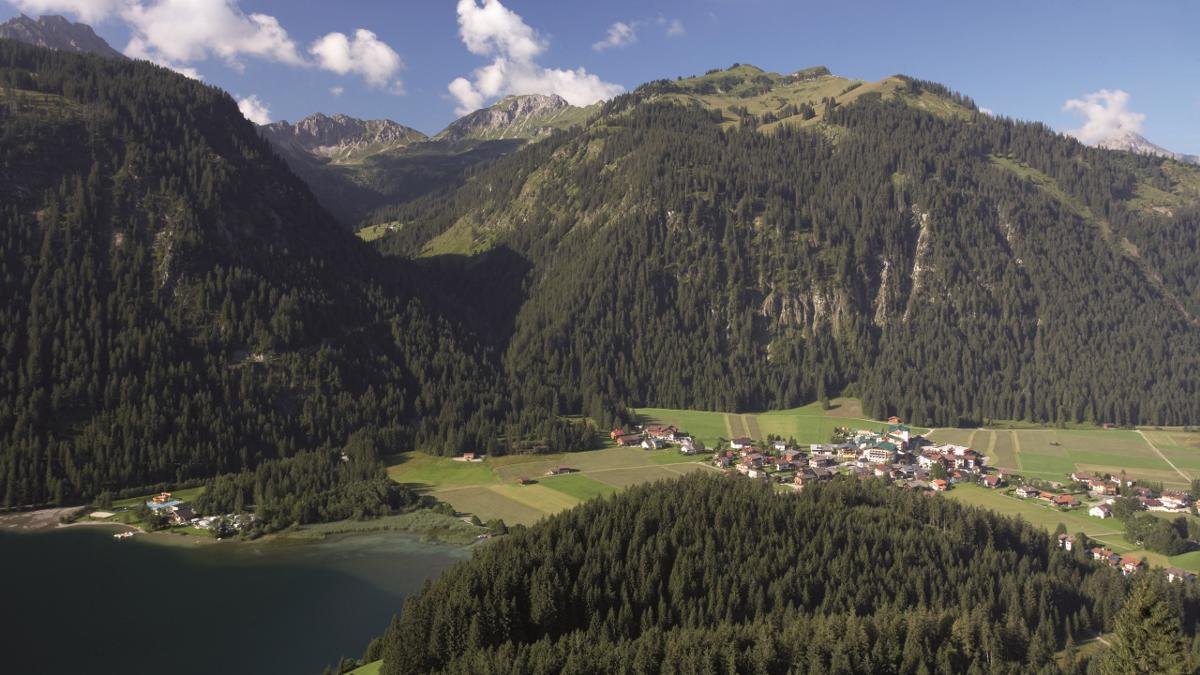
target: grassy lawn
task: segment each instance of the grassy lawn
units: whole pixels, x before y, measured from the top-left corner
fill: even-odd
[[[768,435],[776,435],[786,439],[795,438],[799,444],[828,443],[835,427],[868,428],[877,429],[886,423],[864,418],[860,403],[855,399],[838,398],[831,401],[831,410],[824,410],[816,403],[788,410],[759,413],[732,414],[728,413],[654,408],[644,408],[636,411],[642,423],[671,424],[701,440],[710,447],[714,447],[719,439],[747,436],[761,441]],[[923,433],[929,430],[913,427],[913,433]]]
[[[144,503],[158,493],[151,493],[145,495],[119,500],[115,500],[112,505],[111,509],[128,508],[134,508]],[[192,501],[203,492],[204,486],[172,491],[172,498],[188,502]]]
[[[605,496],[618,492],[618,488],[581,474],[569,474],[540,480],[539,484],[546,488],[564,493],[580,501],[585,501],[596,497]]]
[[[370,663],[369,663],[350,671],[348,675],[378,675],[383,664],[382,660]]]
[[[417,452],[403,453],[391,459],[388,474],[394,481],[414,486],[451,505],[459,512],[475,514],[482,519],[500,518],[510,524],[530,524],[589,499],[616,492],[625,487],[654,480],[676,477],[693,470],[712,470],[702,463],[709,455],[689,456],[681,455],[676,448],[649,451],[638,448],[608,447],[600,450],[550,455],[518,455],[490,458],[474,464]],[[560,466],[574,469],[575,473],[548,477],[547,472]],[[517,484],[523,478],[535,481],[529,485]]]
[[[938,442],[968,445],[985,454],[992,466],[1013,470],[1032,477],[1062,481],[1077,470],[1118,475],[1124,470],[1130,477],[1162,482],[1169,487],[1183,487],[1188,483],[1155,452],[1140,433],[1131,430],[1019,428],[1015,429],[936,429],[929,438]],[[1186,472],[1193,471],[1200,478],[1200,435],[1182,432],[1146,431],[1147,436],[1169,459]]]

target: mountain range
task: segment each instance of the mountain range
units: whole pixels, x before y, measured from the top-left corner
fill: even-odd
[[[0,24],[0,38],[17,40],[28,44],[71,52],[96,54],[100,56],[125,59],[123,55],[98,36],[90,26],[80,23],[74,23],[61,16],[47,15],[34,19],[23,14]]]
[[[433,453],[569,450],[588,446],[596,429],[633,422],[631,406],[658,406],[735,411],[785,408],[841,394],[859,396],[870,416],[898,415],[919,424],[971,426],[990,419],[1178,425],[1200,422],[1200,168],[1168,159],[1086,147],[1045,127],[982,115],[970,98],[933,83],[899,75],[872,82],[838,77],[821,66],[779,75],[743,63],[694,77],[655,81],[591,109],[565,107],[553,97],[512,97],[429,138],[396,123],[324,116],[262,130],[246,120],[226,93],[144,62],[48,50],[1,40],[0,227],[0,499],[5,505],[58,503],[249,470],[271,459],[343,448],[353,434],[369,434],[382,448],[421,448]],[[345,227],[360,222],[384,234],[368,246]]]
[[[1168,158],[1193,164],[1200,164],[1200,155],[1189,155],[1175,152],[1154,144],[1138,133],[1130,130],[1123,130],[1099,143],[1099,147],[1116,150],[1120,150],[1134,153]]]

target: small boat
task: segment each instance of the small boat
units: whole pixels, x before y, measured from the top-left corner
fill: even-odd
[[[113,537],[116,540],[121,540],[129,538],[135,535],[135,531],[125,531],[114,534]]]

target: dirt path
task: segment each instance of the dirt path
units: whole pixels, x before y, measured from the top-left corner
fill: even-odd
[[[1172,462],[1152,443],[1147,435],[1140,429],[1137,432],[1147,444],[1159,457],[1182,477],[1184,478],[1185,482],[1190,484],[1192,477],[1181,470]]]

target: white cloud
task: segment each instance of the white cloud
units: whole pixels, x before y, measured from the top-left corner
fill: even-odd
[[[489,99],[508,94],[557,94],[573,105],[587,105],[622,93],[625,89],[621,85],[606,82],[582,68],[571,70],[544,68],[535,59],[544,52],[548,45],[520,16],[508,9],[498,0],[458,0],[457,11],[460,35],[469,52],[494,59],[490,64],[475,70],[470,79],[461,76],[450,83],[447,88],[459,104],[456,109],[458,114],[465,114],[479,108]]]
[[[85,22],[93,23],[102,21],[111,16],[125,4],[124,0],[9,0],[11,4],[15,6],[23,12],[35,15],[54,14],[70,14]]]
[[[631,25],[621,21],[617,21],[610,26],[604,39],[593,44],[592,47],[595,51],[602,51],[613,48],[622,48],[632,44],[637,40],[636,29]]]
[[[1081,99],[1068,99],[1062,109],[1083,115],[1083,125],[1079,128],[1067,132],[1086,144],[1096,145],[1126,132],[1140,133],[1145,118],[1144,114],[1131,111],[1127,107],[1130,98],[1128,93],[1122,90],[1103,89],[1093,93],[1087,94]]]
[[[354,73],[362,76],[370,85],[381,88],[391,86],[396,93],[402,93],[401,82],[391,80],[395,74],[404,67],[399,55],[389,46],[378,39],[375,33],[365,29],[357,29],[352,40],[344,34],[336,32],[330,33],[314,42],[308,52],[315,57],[320,67],[342,75]]]
[[[402,91],[402,84],[392,77],[404,67],[399,55],[370,31],[359,28],[352,39],[341,33],[330,33],[314,42],[309,51],[316,61],[305,58],[287,31],[274,16],[258,13],[245,13],[239,7],[239,0],[7,0],[22,10],[34,13],[65,13],[93,23],[115,18],[126,24],[131,37],[124,50],[126,55],[151,61],[199,79],[193,64],[216,57],[235,70],[243,70],[242,58],[250,57],[297,67],[315,67],[341,74],[358,74],[372,85]]]
[[[269,106],[265,103],[256,95],[252,95],[242,98],[238,98],[237,102],[240,111],[246,119],[256,124],[263,125],[267,124],[271,122]]]
[[[345,87],[338,85],[340,86],[334,86],[329,89],[330,94],[336,97],[340,97],[345,91]]]
[[[668,22],[666,30],[666,35],[669,37],[680,37],[685,35],[686,33],[685,27],[680,19],[673,19]]]

